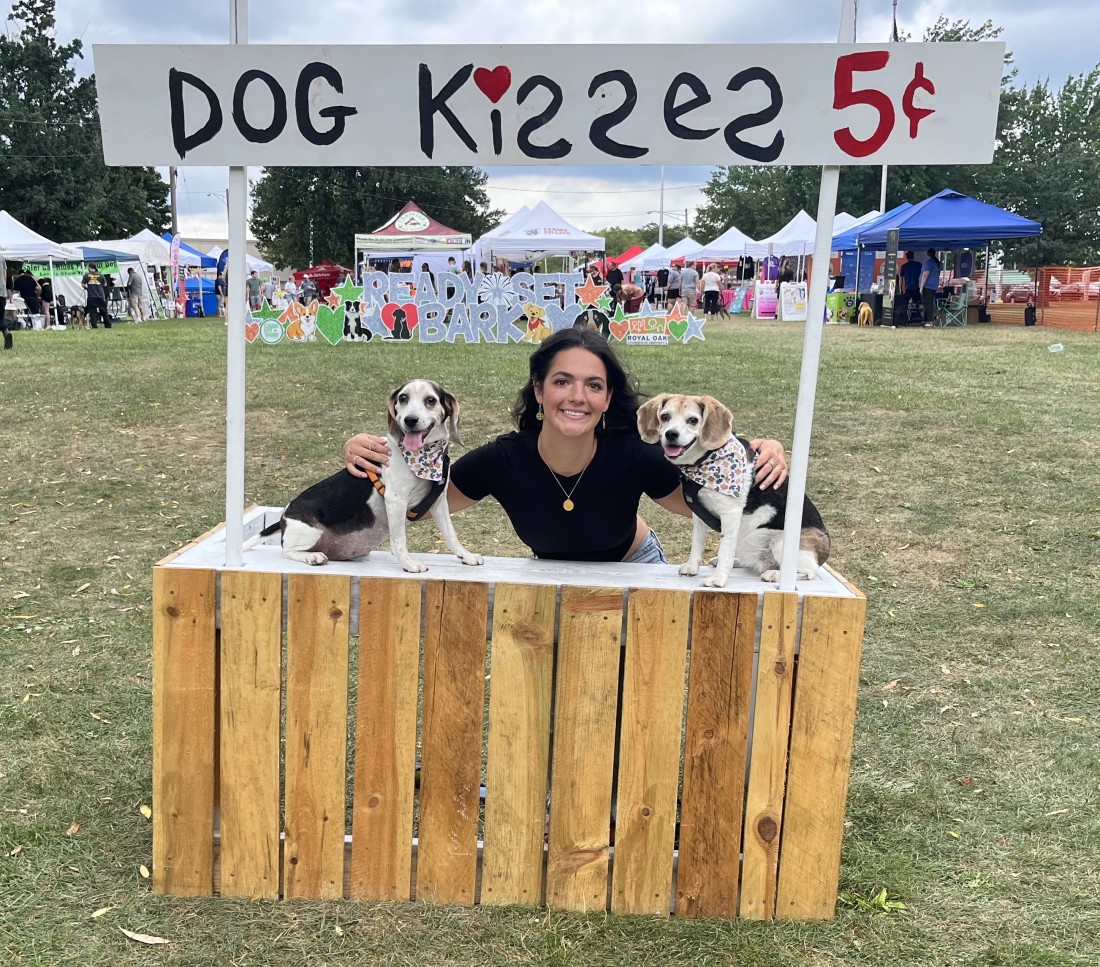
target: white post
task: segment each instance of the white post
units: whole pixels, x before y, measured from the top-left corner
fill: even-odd
[[[808,470],[809,452],[824,320],[825,300],[829,271],[833,222],[835,215],[840,170],[838,166],[824,166],[821,173],[812,274],[809,287],[803,349],[784,525],[782,558],[778,588],[785,591],[795,591],[802,516]],[[855,0],[842,0],[838,41],[843,42],[853,33],[855,20]]]
[[[660,166],[660,201],[659,224],[659,229],[658,244],[663,246],[664,210],[664,166]]]
[[[226,567],[240,567],[243,562],[244,523],[245,387],[246,233],[248,178],[247,167],[230,167],[227,196],[229,254],[227,268],[229,284],[227,288],[227,388],[226,411]],[[230,0],[230,44],[247,44],[247,0]]]

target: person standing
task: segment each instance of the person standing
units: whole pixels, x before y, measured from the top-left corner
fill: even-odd
[[[144,284],[142,276],[131,266],[127,271],[127,283],[126,287],[128,299],[128,304],[131,320],[136,323],[145,321],[144,304]]]
[[[248,303],[250,308],[254,311],[261,309],[261,283],[257,273],[254,269],[246,281]]]
[[[263,299],[272,307],[275,303],[275,292],[276,288],[275,283],[272,277],[268,276],[263,282],[262,287]]]
[[[718,272],[715,264],[710,264],[702,277],[704,304],[704,313],[709,316],[718,314],[721,307],[721,277]]]
[[[298,293],[297,285],[292,275],[289,276],[284,289],[285,296],[288,304],[296,301]]]
[[[55,324],[54,313],[54,305],[55,299],[52,286],[52,281],[47,275],[38,280],[40,292],[40,299],[42,312],[44,316],[44,328],[48,329],[55,328],[61,328]]]
[[[667,297],[666,308],[676,303],[680,297],[681,293],[681,273],[676,266],[671,266],[668,271],[667,280]]]
[[[217,276],[214,283],[214,291],[216,298],[218,317],[225,317],[226,289],[226,281],[224,273],[218,272]]]
[[[606,282],[610,287],[613,292],[615,287],[622,284],[624,280],[623,274],[614,261],[611,260],[607,262],[608,269],[607,271]]]
[[[0,253],[0,330],[3,336],[3,349],[13,349],[13,338],[8,328],[8,323],[6,313],[6,305],[8,296],[7,279],[7,263]]]
[[[24,302],[27,314],[33,317],[41,314],[40,288],[39,284],[31,274],[29,270],[24,266],[14,280],[13,285],[14,290],[20,295]]]
[[[901,281],[901,301],[904,305],[906,323],[911,318],[910,311],[911,305],[915,303],[919,309],[922,303],[921,288],[922,264],[916,260],[912,249],[905,252],[906,260],[902,265],[899,271],[899,277]]]
[[[692,262],[686,262],[681,274],[681,295],[689,311],[696,307],[697,295],[699,280],[699,275]]]
[[[97,315],[102,321],[105,328],[112,328],[111,322],[107,312],[107,281],[105,276],[99,272],[96,263],[88,263],[88,271],[83,275],[81,284],[86,294],[86,317],[92,329],[98,328],[97,321]]]
[[[930,247],[927,251],[927,260],[923,263],[920,281],[920,292],[924,310],[924,327],[928,328],[932,326],[935,320],[937,311],[937,299],[936,294],[939,287],[942,264],[936,255],[936,250]]]

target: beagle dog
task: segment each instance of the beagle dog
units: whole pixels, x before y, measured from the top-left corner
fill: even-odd
[[[407,549],[406,523],[420,519],[430,511],[448,550],[468,565],[481,565],[484,558],[467,550],[460,542],[450,517],[447,496],[450,463],[447,450],[452,439],[461,444],[458,434],[459,405],[455,397],[430,380],[415,379],[394,390],[389,399],[387,442],[394,456],[379,474],[371,474],[368,479],[356,477],[344,469],[305,490],[287,505],[280,520],[264,529],[247,547],[280,530],[284,557],[312,565],[323,565],[330,560],[349,560],[367,555],[389,537],[391,550],[406,572],[417,573],[428,570],[427,566],[413,560]]]
[[[734,434],[732,413],[713,397],[663,394],[646,402],[637,413],[638,430],[644,442],[660,444],[667,459],[680,468],[685,499],[694,513],[690,556],[678,573],[689,577],[699,573],[708,529],[721,533],[715,572],[701,583],[706,587],[725,587],[731,568],[738,565],[758,573],[763,581],[776,581],[779,576],[788,485],[764,490],[753,486],[755,454],[748,441]],[[807,497],[803,508],[797,579],[812,580],[830,553],[830,538],[818,510]]]

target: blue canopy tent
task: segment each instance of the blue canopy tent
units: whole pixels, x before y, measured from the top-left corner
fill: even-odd
[[[859,247],[859,237],[862,233],[869,232],[881,223],[887,222],[913,207],[911,203],[904,202],[894,208],[866,222],[857,224],[833,237],[832,244],[832,250],[841,252],[854,251]]]
[[[134,255],[128,253],[107,249],[90,246],[74,246],[82,255],[84,262],[127,262],[136,260]]]
[[[952,249],[984,246],[992,240],[1014,239],[1038,236],[1042,230],[1040,223],[977,200],[950,189],[946,189],[890,218],[879,219],[872,227],[862,226],[857,233],[857,247],[865,249],[879,249],[884,248],[888,229],[899,229],[899,247],[925,246]]]
[[[216,269],[217,264],[217,260],[200,252],[192,247],[181,241],[180,246],[182,250],[199,259],[199,267],[204,268]],[[166,231],[161,237],[170,244],[172,243],[172,235]]]

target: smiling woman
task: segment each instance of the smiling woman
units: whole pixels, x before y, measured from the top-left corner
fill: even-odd
[[[642,442],[637,433],[638,387],[602,334],[583,328],[567,328],[548,337],[530,357],[528,381],[520,391],[512,413],[515,430],[463,456],[452,465],[447,501],[452,511],[462,510],[491,495],[499,502],[519,536],[538,558],[583,561],[663,563],[665,559],[658,538],[638,512],[643,493],[670,511],[691,517],[676,468],[665,459],[659,447]],[[776,441],[756,440],[758,482],[761,487],[778,486],[787,476],[783,447]],[[349,472],[359,477],[377,464],[382,439],[362,433],[346,443],[345,458]]]

